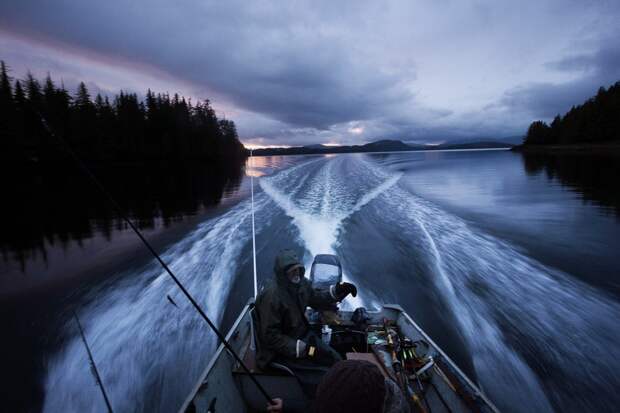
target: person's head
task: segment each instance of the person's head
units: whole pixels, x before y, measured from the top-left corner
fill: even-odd
[[[370,362],[358,360],[344,360],[335,364],[325,375],[318,387],[315,402],[313,406],[315,412],[331,413],[342,412],[369,413],[382,413],[386,389],[384,377],[377,366]]]
[[[295,252],[287,249],[288,250],[282,250],[275,259],[274,267],[274,271],[279,279],[285,280],[293,284],[299,284],[305,273],[305,269]]]
[[[301,280],[302,277],[304,276],[305,270],[304,266],[300,264],[296,264],[291,266],[286,269],[286,275],[288,280],[294,284],[299,284]]]

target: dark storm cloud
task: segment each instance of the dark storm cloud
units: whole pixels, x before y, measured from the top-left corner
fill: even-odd
[[[160,0],[91,2],[75,0],[38,1],[30,0],[1,1],[0,6],[0,41],[3,31],[49,46],[48,63],[36,62],[34,69],[53,71],[55,65],[68,71],[71,63],[76,67],[65,75],[92,81],[94,89],[111,90],[117,83],[77,63],[59,53],[71,49],[72,56],[94,54],[93,62],[102,62],[102,67],[127,66],[134,74],[134,88],[141,92],[148,79],[167,76],[190,88],[193,96],[210,97],[236,121],[245,140],[263,144],[334,142],[351,143],[385,137],[412,139],[450,140],[469,136],[511,135],[524,130],[533,117],[545,117],[581,101],[617,75],[617,51],[603,48],[601,38],[612,38],[620,32],[617,26],[618,7],[610,3],[551,0],[547,2],[528,1],[505,4],[484,0],[471,5],[458,1],[429,2],[396,0],[383,2],[333,1],[298,2],[189,0],[177,3]],[[566,47],[584,37],[579,54]],[[13,51],[0,49],[0,53],[17,56]],[[173,80],[168,82],[171,92],[175,91]]]
[[[547,66],[555,70],[571,72],[594,72],[597,77],[604,81],[611,76],[612,78],[617,77],[620,71],[620,45],[617,39],[608,39],[605,46],[594,53],[579,54],[563,58],[557,61],[548,63]]]
[[[611,41],[594,53],[572,55],[549,63],[545,66],[561,72],[567,72],[576,76],[574,79],[559,83],[533,83],[513,89],[507,92],[500,103],[511,110],[528,112],[535,118],[548,119],[558,114],[563,114],[574,105],[576,105],[593,96],[600,87],[607,87],[620,80],[620,45],[615,41]]]
[[[279,120],[296,125],[322,128],[357,117],[368,117],[372,110],[409,99],[408,92],[396,89],[402,80],[397,74],[383,74],[368,70],[363,61],[355,62],[355,45],[344,44],[337,34],[323,33],[313,30],[322,24],[320,14],[299,28],[292,24],[294,8],[281,5],[268,10],[265,3],[255,2],[240,4],[193,1],[172,4],[168,2],[101,2],[95,3],[76,1],[44,2],[25,1],[3,3],[1,24],[17,32],[37,32],[78,46],[129,59],[136,59],[162,68],[168,72],[221,94],[243,108],[267,113]]]

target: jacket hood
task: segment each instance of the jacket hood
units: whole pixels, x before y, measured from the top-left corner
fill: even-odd
[[[298,265],[305,269],[302,264],[297,255],[293,250],[287,249],[281,251],[278,255],[275,260],[274,267],[274,271],[276,278],[279,282],[286,281],[287,285],[290,282],[286,276],[286,270],[290,268],[291,266]]]

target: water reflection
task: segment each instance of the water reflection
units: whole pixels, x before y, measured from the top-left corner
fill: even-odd
[[[615,212],[620,217],[620,192],[617,187],[620,174],[620,156],[612,154],[567,154],[521,153],[524,169],[528,175],[539,175],[544,173],[549,180],[557,180],[562,184],[578,192],[584,200],[592,202]]]
[[[246,168],[246,175],[254,177],[259,177],[264,176],[267,172],[265,171],[272,167],[273,167],[271,157],[251,157],[247,159]]]
[[[11,260],[19,262],[23,272],[29,259],[47,259],[48,249],[59,247],[65,250],[72,244],[81,244],[98,233],[109,241],[120,231],[125,229],[126,225],[117,215],[111,205],[80,169],[72,167],[48,166],[25,167],[3,171],[1,179],[5,202],[2,202],[0,249],[5,263]],[[223,196],[238,189],[243,172],[243,165],[234,165],[224,168],[215,168],[202,164],[150,164],[128,164],[94,168],[94,173],[117,201],[125,213],[136,222],[141,229],[164,227],[219,203]]]

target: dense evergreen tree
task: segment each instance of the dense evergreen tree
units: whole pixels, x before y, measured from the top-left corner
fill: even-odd
[[[12,112],[12,116],[9,120],[9,140],[11,144],[7,149],[7,158],[10,158],[10,154],[15,154],[20,159],[24,158],[25,154],[25,139],[23,139],[26,132],[25,130],[26,118],[26,97],[21,82],[16,79],[14,86],[14,91],[13,100],[14,104]]]
[[[529,126],[527,134],[527,142],[530,144],[540,144],[545,143],[549,134],[549,126],[545,122],[541,121],[535,121]]]
[[[0,62],[0,136],[2,136],[2,140],[0,144],[4,150],[9,150],[10,146],[12,146],[12,140],[14,133],[11,129],[11,124],[14,117],[15,104],[13,98],[13,88],[4,62]]]
[[[615,141],[620,141],[620,81],[606,89],[602,86],[596,95],[579,106],[573,106],[563,117],[557,114],[550,126],[542,121],[535,121],[530,125],[524,143],[528,145],[555,144],[586,143],[597,143]]]
[[[144,103],[135,94],[122,91],[114,97],[113,102],[99,94],[93,100],[85,82],[80,83],[72,98],[63,86],[57,87],[49,73],[42,85],[30,72],[24,82],[10,79],[6,65],[2,61],[0,69],[0,139],[3,158],[19,161],[30,160],[62,160],[68,156],[43,126],[42,118],[46,121],[52,131],[64,139],[81,158],[88,161],[199,160],[222,164],[242,161],[246,153],[238,138],[234,121],[218,119],[208,100],[193,105],[177,94],[171,98],[168,94],[155,94],[149,88]]]

